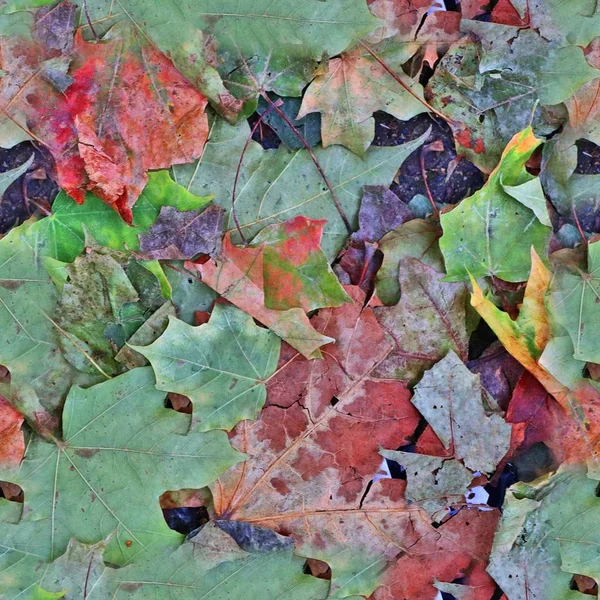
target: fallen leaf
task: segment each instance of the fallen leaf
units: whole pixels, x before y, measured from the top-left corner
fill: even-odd
[[[357,286],[345,286],[346,291],[353,301],[336,308],[323,309],[311,319],[311,325],[329,339],[335,339],[335,343],[329,343],[322,347],[323,360],[308,360],[300,355],[289,345],[283,344],[277,371],[267,384],[267,406],[273,405],[287,408],[299,401],[310,410],[311,414],[318,416],[329,406],[332,398],[338,398],[348,390],[369,375],[378,364],[389,354],[391,347],[382,328],[377,321],[372,308],[365,306],[365,293]]]
[[[21,426],[24,420],[22,415],[3,398],[0,395],[0,463],[2,470],[6,471],[19,466],[25,451],[25,441]]]
[[[25,492],[24,516],[18,526],[2,528],[5,535],[23,540],[19,546],[10,545],[12,560],[22,556],[22,550],[31,547],[31,533],[35,532],[37,552],[34,559],[49,561],[62,555],[73,535],[84,537],[88,543],[96,543],[113,533],[103,557],[108,563],[122,565],[141,553],[156,553],[167,547],[177,547],[182,537],[169,529],[163,519],[158,499],[165,490],[179,487],[200,488],[243,457],[230,447],[225,432],[188,433],[191,418],[164,407],[164,393],[156,391],[151,369],[142,367],[89,389],[72,388],[64,406],[63,439],[47,442],[38,437],[30,445],[17,475],[2,478],[19,484]]]
[[[311,407],[303,398],[284,408],[272,404],[264,409],[258,421],[241,423],[235,430],[231,443],[249,456],[243,467],[229,470],[212,488],[216,514],[223,519],[239,520],[294,536],[300,554],[326,561],[333,568],[332,586],[340,597],[353,594],[368,594],[375,588],[388,553],[396,546],[380,534],[380,528],[394,538],[403,538],[411,515],[403,502],[391,502],[385,506],[367,506],[383,493],[378,484],[373,484],[365,502],[363,498],[370,479],[378,472],[381,461],[379,446],[398,447],[412,433],[418,422],[418,413],[410,404],[408,391],[402,382],[363,380],[343,394],[335,405]]]
[[[441,223],[444,233],[440,241],[440,248],[443,253],[449,280],[460,281],[472,277],[492,276],[511,282],[526,281],[529,275],[530,263],[525,258],[533,245],[538,255],[545,256],[552,230],[540,222],[536,212],[542,209],[535,205],[525,204],[507,192],[506,186],[521,186],[535,180],[525,169],[526,162],[542,141],[533,136],[532,128],[528,128],[515,136],[503,153],[500,163],[490,176],[485,186],[450,212],[441,215]]]
[[[550,316],[557,320],[565,329],[570,337],[573,345],[573,359],[595,363],[600,363],[600,354],[597,344],[599,332],[596,325],[600,311],[598,307],[600,288],[600,280],[596,274],[600,268],[600,243],[596,242],[588,245],[588,273],[583,272],[577,268],[566,268],[558,269],[550,284],[548,299],[548,307]]]
[[[225,235],[220,259],[215,261],[211,260],[203,264],[197,265],[189,264],[190,268],[195,268],[202,276],[202,281],[236,306],[243,310],[268,327],[272,331],[307,357],[318,356],[318,348],[332,340],[322,335],[313,329],[304,311],[298,307],[285,310],[273,310],[266,308],[264,280],[264,256],[266,244],[256,247],[239,248],[233,245],[229,234]]]
[[[133,350],[141,354],[149,360],[154,370],[158,389],[184,395],[190,398],[193,404],[193,414],[192,423],[195,430],[206,431],[219,428],[229,430],[240,420],[256,418],[266,399],[265,382],[275,371],[279,354],[280,342],[270,331],[257,327],[250,317],[233,306],[216,304],[208,324],[193,327],[171,316],[166,331],[149,346],[132,346]]]
[[[419,83],[403,76],[404,86],[400,85],[368,51],[359,46],[329,61],[327,73],[318,74],[306,91],[298,116],[299,119],[313,112],[321,112],[321,135],[324,148],[333,144],[342,144],[362,157],[374,138],[375,123],[372,113],[382,109],[400,119],[406,120],[427,110],[423,100],[419,101],[415,96],[422,97],[422,89]],[[414,53],[414,48],[393,45],[392,53],[378,50],[382,60],[395,71]]]
[[[394,345],[393,350],[377,369],[377,375],[381,377],[390,377],[413,381],[418,380],[423,372],[443,357],[450,350],[456,352],[462,359],[466,359],[468,350],[468,336],[465,323],[466,297],[466,288],[462,283],[446,283],[444,275],[426,264],[412,257],[405,257],[401,264],[399,281],[402,292],[399,303],[395,306],[375,308],[377,319],[390,336]]]
[[[496,534],[488,570],[511,600],[525,600],[529,598],[546,598],[550,600],[585,597],[570,590],[572,574],[588,575],[594,578],[598,575],[590,559],[589,548],[596,543],[595,521],[599,502],[596,495],[597,481],[587,477],[581,468],[563,467],[555,474],[537,480],[529,484],[519,483],[509,491],[505,509]]]
[[[179,212],[175,207],[163,207],[155,223],[144,233],[140,237],[140,251],[151,258],[156,259],[190,259],[199,254],[207,254],[214,256],[219,253],[221,242],[223,216],[224,212],[222,208],[214,205],[201,212],[189,211]]]
[[[114,207],[129,224],[132,220],[132,208],[148,180],[147,170],[169,168],[174,163],[190,162],[201,154],[208,132],[208,125],[204,109],[207,99],[186,81],[167,59],[131,28],[119,25],[99,43],[86,43],[78,32],[68,59],[72,61],[70,73],[73,83],[67,86],[64,96],[53,90],[43,77],[45,62],[52,51],[43,45],[29,46],[18,38],[10,39],[3,47],[3,63],[12,65],[9,77],[4,79],[0,97],[11,106],[7,117],[21,125],[27,134],[46,143],[55,158],[60,185],[77,201],[83,203],[86,190],[90,190]],[[27,68],[19,68],[26,59],[25,50],[29,53]],[[146,66],[149,62],[153,65],[151,73]],[[70,13],[64,18],[73,19],[74,14]],[[17,63],[13,57],[23,56]]]
[[[390,232],[381,239],[379,246],[384,255],[383,262],[376,278],[376,288],[379,299],[386,305],[396,305],[400,299],[400,266],[406,258],[412,257],[433,268],[440,272],[444,270],[443,261],[438,242],[441,232],[438,224],[419,219],[415,219],[404,224]]]
[[[283,310],[301,308],[306,312],[325,307],[338,306],[350,300],[340,284],[331,268],[324,252],[320,247],[325,221],[310,220],[305,217],[299,216],[280,224],[267,226],[252,241],[252,247],[264,247],[263,262],[265,305],[266,309]]]
[[[486,397],[478,376],[471,373],[451,349],[447,355],[430,370],[425,372],[422,379],[416,386],[412,402],[427,420],[447,450],[451,451],[456,458],[462,460],[470,470],[491,473],[509,449],[511,428],[498,413],[485,409]]]

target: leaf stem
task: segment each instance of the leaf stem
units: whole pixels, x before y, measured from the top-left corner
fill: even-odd
[[[247,245],[247,240],[242,231],[235,209],[236,191],[244,156],[255,132],[262,122],[263,119],[274,109],[276,109],[284,103],[280,98],[275,103],[271,103],[269,107],[259,116],[257,121],[254,125],[247,139],[240,155],[236,170],[232,192],[232,207],[231,212],[237,230],[244,244]]]
[[[450,124],[454,123],[452,120],[442,113],[438,111],[425,100],[417,95],[373,50],[366,44],[362,41],[358,42],[384,69],[389,74],[411,95],[417,100],[425,106],[428,110],[444,120],[445,121]]]
[[[353,229],[331,184],[325,174],[312,149],[303,135],[294,125],[284,112],[277,106],[275,109],[278,114],[284,121],[304,146],[328,189],[331,195],[337,210],[349,234],[353,233]],[[262,91],[261,95],[269,104],[271,106],[275,104],[270,98],[266,92],[267,91]]]
[[[425,167],[425,163],[426,145],[424,144],[420,150],[419,159],[420,169],[422,177],[425,187],[428,198],[432,207],[435,217],[439,222],[440,218],[440,214],[434,199],[431,192],[428,181]]]

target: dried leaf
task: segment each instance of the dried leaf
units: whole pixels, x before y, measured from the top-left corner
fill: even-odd
[[[486,411],[484,407],[485,396],[478,377],[470,372],[451,349],[447,355],[430,370],[426,372],[415,388],[415,392],[412,402],[425,417],[447,449],[453,451],[455,457],[464,461],[465,465],[473,471],[492,473],[509,448],[510,436],[510,427],[499,414]]]
[[[224,210],[218,206],[212,206],[201,212],[191,211],[179,212],[175,207],[163,207],[156,221],[148,230],[140,236],[140,251],[153,259],[189,259],[199,254],[217,255],[220,251]]]

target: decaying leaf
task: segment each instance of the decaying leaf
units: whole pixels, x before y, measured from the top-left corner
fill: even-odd
[[[140,236],[140,251],[151,258],[156,259],[190,259],[199,254],[208,254],[214,256],[219,252],[222,232],[223,208],[216,206],[212,206],[201,212],[189,211],[179,212],[175,207],[163,207],[157,219],[147,232]]]
[[[396,306],[375,308],[378,320],[391,337],[394,345],[393,350],[377,369],[378,376],[396,378],[414,381],[451,349],[462,358],[467,359],[468,339],[465,321],[466,299],[466,287],[460,283],[449,283],[444,280],[444,275],[426,264],[412,257],[405,257],[401,262],[399,278],[401,293],[400,301]]]
[[[415,388],[415,392],[412,402],[425,417],[446,448],[451,450],[456,458],[460,459],[473,471],[492,472],[508,450],[510,438],[510,426],[506,424],[501,415],[486,408],[487,401],[478,376],[471,373],[451,349],[447,355],[430,370],[426,372]]]

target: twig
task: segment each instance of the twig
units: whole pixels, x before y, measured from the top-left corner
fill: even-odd
[[[422,177],[425,187],[427,195],[432,207],[435,216],[438,221],[440,220],[440,214],[434,199],[433,198],[427,179],[427,175],[425,167],[425,163],[426,145],[424,144],[421,148],[419,156],[420,168]]]
[[[359,43],[384,69],[387,72],[412,96],[421,103],[431,112],[450,124],[454,123],[452,120],[442,113],[438,111],[425,100],[417,95],[383,60],[367,45],[363,41],[359,41]]]
[[[278,114],[301,142],[307,151],[329,191],[331,195],[337,210],[349,234],[353,233],[353,229],[339,201],[335,192],[310,146],[305,138],[299,130],[294,125],[284,112],[278,107],[278,106],[274,108]],[[269,104],[271,106],[275,105],[266,92],[262,91],[261,95]]]
[[[262,122],[263,119],[274,109],[278,110],[278,107],[283,104],[283,100],[279,99],[275,103],[271,102],[269,106],[263,113],[259,115],[257,122],[254,125],[246,141],[242,151],[237,165],[232,192],[232,207],[231,212],[237,230],[245,246],[248,242],[243,233],[235,210],[236,190],[239,177],[244,156],[255,132]]]
[[[572,203],[572,210],[573,216],[575,220],[577,228],[582,239],[584,246],[588,246],[588,241],[586,236],[580,223],[579,218],[575,209],[575,206],[573,200]]]
[[[83,7],[86,18],[87,21],[91,31],[96,41],[99,41],[99,37],[96,32],[93,26],[89,13],[87,4],[87,0],[83,0]]]

